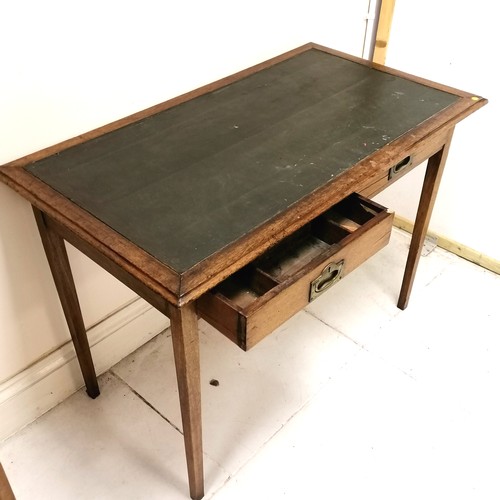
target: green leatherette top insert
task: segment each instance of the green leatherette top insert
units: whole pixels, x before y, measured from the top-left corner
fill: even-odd
[[[311,49],[227,86],[32,164],[26,168],[33,174],[143,249],[178,272],[183,272],[270,219],[356,163],[456,101],[458,97],[315,49]]]

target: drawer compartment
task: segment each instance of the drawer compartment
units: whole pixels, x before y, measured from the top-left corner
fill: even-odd
[[[263,338],[379,250],[388,243],[394,215],[378,204],[355,193],[335,205],[236,273],[232,275],[198,299],[198,313],[208,322],[246,351]]]

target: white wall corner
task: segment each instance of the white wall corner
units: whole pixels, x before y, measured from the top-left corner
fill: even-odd
[[[70,341],[0,385],[0,441],[13,434],[55,406],[83,386],[83,381],[72,343]],[[92,327],[87,332],[97,374],[102,373],[168,327],[169,323],[167,318],[141,299],[135,299]]]

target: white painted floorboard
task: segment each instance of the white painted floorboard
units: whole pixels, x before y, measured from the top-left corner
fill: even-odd
[[[205,323],[201,322],[202,379],[206,498],[214,500],[393,499],[500,499],[500,403],[500,277],[438,248],[422,259],[408,310],[400,311],[395,306],[409,241],[408,234],[394,230],[390,245],[246,354]],[[82,390],[0,445],[0,457],[18,500],[115,499],[189,499],[170,334],[168,329],[100,377],[101,396],[93,401]],[[218,386],[209,385],[212,378],[220,381]]]

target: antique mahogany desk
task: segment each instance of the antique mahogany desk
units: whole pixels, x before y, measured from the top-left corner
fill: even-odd
[[[243,349],[249,348],[387,243],[391,226],[391,213],[368,199],[428,158],[428,164],[398,306],[405,309],[455,124],[486,103],[484,99],[317,46],[311,43],[244,71],[114,123],[0,167],[0,178],[31,203],[72,337],[89,396],[97,397],[99,389],[64,242],[68,241],[170,318],[181,409],[191,498],[203,498],[203,478],[199,356],[197,321],[200,314]]]

